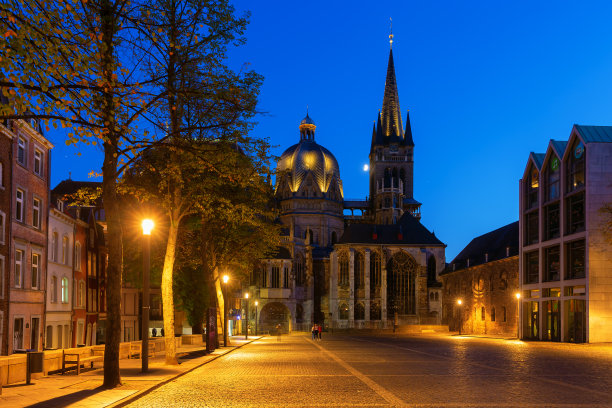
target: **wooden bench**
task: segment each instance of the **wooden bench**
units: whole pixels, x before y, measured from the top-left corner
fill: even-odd
[[[141,340],[136,342],[131,342],[130,345],[130,350],[128,355],[128,359],[132,358],[137,355],[142,358],[142,344]],[[155,355],[155,342],[149,341],[149,346],[148,351],[149,357],[151,357]]]
[[[95,362],[104,360],[104,346],[93,346],[89,349],[85,349],[81,352],[67,353],[64,350],[62,361],[62,376],[67,369],[71,369],[71,367],[65,367],[68,365],[74,365],[76,368],[76,372],[78,376],[80,373],[80,366],[89,363],[92,369]]]

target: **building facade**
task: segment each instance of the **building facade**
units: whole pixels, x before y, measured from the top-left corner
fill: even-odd
[[[443,284],[443,322],[448,325],[450,330],[464,334],[491,335],[517,337],[520,296],[517,300],[518,286],[518,275],[519,225],[518,221],[473,239],[448,266],[441,276]]]
[[[28,349],[42,350],[43,340],[47,254],[47,236],[49,195],[50,151],[53,146],[43,135],[38,120],[20,121],[12,121],[13,141],[12,180],[12,195],[11,228],[12,232],[10,256],[9,330],[10,334],[9,351]]]
[[[14,134],[10,129],[9,120],[0,123],[0,355],[7,355],[9,350],[9,283],[10,279],[9,275],[10,243],[12,242],[10,218],[12,205],[12,179],[11,175],[12,165],[12,151]]]
[[[74,237],[75,221],[71,216],[63,212],[63,202],[52,203],[49,213],[49,236],[47,268],[45,327],[45,348],[54,349],[69,348],[72,344],[72,323],[74,276],[73,278],[74,248]]]
[[[612,263],[612,244],[603,231],[605,216],[600,209],[612,200],[612,127],[574,125],[567,141],[551,140],[545,154],[531,153],[520,183],[520,286],[523,296],[521,316],[521,336],[526,339],[536,339],[569,342],[601,342],[612,341],[612,276],[610,272]]]

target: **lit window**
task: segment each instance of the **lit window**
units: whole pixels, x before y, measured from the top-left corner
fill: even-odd
[[[69,242],[68,237],[64,236],[62,240],[62,254],[61,263],[66,265],[68,264],[69,254],[68,252],[69,250],[68,246]]]
[[[17,159],[20,164],[25,165],[26,165],[26,142],[24,138],[20,137],[18,140],[18,144]]]
[[[51,300],[49,300],[53,303],[56,303],[57,301],[57,278],[56,276],[52,276],[51,280],[50,295]]]
[[[68,278],[64,277],[61,281],[61,299],[62,303],[68,303],[69,296],[68,283]]]
[[[24,198],[25,194],[23,190],[17,189],[16,194],[16,198],[15,217],[17,221],[23,222],[25,217],[24,218],[25,209],[24,202]]]
[[[21,288],[23,284],[23,273],[22,266],[23,268],[24,251],[19,249],[18,248],[15,252],[14,280],[15,287]]]
[[[39,287],[40,271],[40,254],[33,253],[32,255],[31,276],[32,280],[31,283],[32,289],[38,289]]]
[[[35,228],[40,229],[41,227],[41,200],[37,198],[33,198],[33,205],[32,214],[33,218],[32,225]]]
[[[34,157],[34,173],[40,176],[44,175],[43,174],[43,155],[41,151],[39,150],[35,150]]]

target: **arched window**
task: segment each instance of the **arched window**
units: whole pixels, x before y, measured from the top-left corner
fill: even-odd
[[[370,288],[373,293],[376,287],[380,287],[381,283],[381,260],[380,255],[376,252],[371,252],[370,259]]]
[[[427,272],[428,282],[433,283],[431,282],[436,282],[436,260],[434,256],[430,256],[428,260],[427,267]]]
[[[365,309],[363,303],[359,302],[355,304],[354,317],[355,320],[364,320],[365,318]]]
[[[485,309],[484,305],[482,308],[481,306],[481,320],[484,321],[486,317]]]
[[[354,289],[356,290],[364,287],[364,257],[360,252],[356,251],[354,253]]]
[[[348,257],[346,253],[344,253],[340,255],[339,260],[339,280],[338,284],[341,286],[345,286],[349,285],[349,262]]]
[[[493,307],[492,306],[490,314],[491,316],[491,321],[494,322],[495,322],[496,317],[495,314],[495,308]]]
[[[81,246],[80,242],[76,242],[75,245],[75,264],[74,266],[76,271],[81,271]]]
[[[500,288],[501,290],[505,290],[507,288],[508,284],[507,280],[507,276],[505,272],[501,272],[500,275]]]
[[[387,297],[391,311],[400,314],[416,314],[416,274],[417,266],[416,262],[411,256],[404,252],[398,252],[389,262],[387,269],[388,273],[387,288]]]
[[[57,262],[58,260],[58,233],[53,231],[52,238],[51,253],[52,261]]]
[[[56,303],[57,301],[57,286],[58,286],[57,282],[57,278],[56,276],[52,276],[51,281],[50,295],[50,299],[51,303]]]
[[[338,308],[339,318],[341,320],[348,320],[349,316],[349,309],[347,304],[345,303],[341,303]]]
[[[370,320],[381,320],[381,313],[380,304],[377,302],[372,302],[370,308]]]
[[[406,188],[405,171],[402,167],[399,172],[400,185],[402,188],[404,193],[406,192]]]
[[[69,299],[68,277],[63,277],[61,281],[61,299],[62,303],[68,303]]]
[[[392,173],[392,186],[393,188],[397,188],[398,186],[398,176],[397,169],[395,168],[393,168]]]
[[[506,312],[506,308],[504,307],[502,307],[502,322],[506,322],[507,317]]]
[[[69,240],[67,236],[63,236],[62,241],[62,254],[61,263],[66,265],[69,264]]]

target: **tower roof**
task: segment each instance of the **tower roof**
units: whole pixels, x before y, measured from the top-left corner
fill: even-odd
[[[388,142],[402,142],[404,136],[401,118],[399,99],[397,87],[392,49],[390,49],[387,72],[383,101],[382,112],[382,118],[383,134]]]

